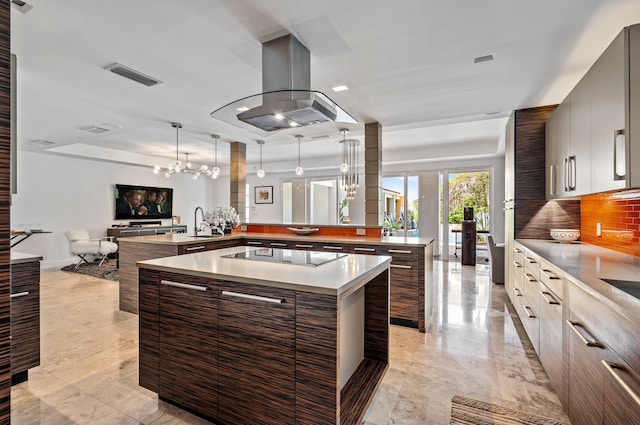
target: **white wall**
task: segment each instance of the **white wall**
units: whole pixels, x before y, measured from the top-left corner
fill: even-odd
[[[150,168],[20,151],[18,157],[18,194],[12,196],[11,217],[11,229],[20,229],[23,225],[39,223],[39,227],[53,233],[34,235],[17,246],[13,250],[43,256],[43,267],[58,267],[73,263],[77,260],[70,254],[64,232],[70,229],[85,228],[92,237],[106,236],[106,230],[114,224],[128,222],[128,220],[114,220],[114,187],[115,183],[147,186],[170,187],[174,189],[173,211],[191,231],[193,226],[193,212],[197,205],[209,210],[217,206],[229,204],[229,179],[224,177],[214,180],[210,178],[194,181],[188,175],[177,175],[168,179],[161,175],[154,175]],[[171,219],[163,219],[163,224],[171,224]]]

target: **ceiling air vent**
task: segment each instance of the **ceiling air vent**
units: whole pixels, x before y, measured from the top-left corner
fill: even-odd
[[[56,143],[49,141],[41,139],[33,139],[35,140],[31,140],[24,142],[27,144],[44,147],[47,147],[52,145]]]
[[[120,126],[115,124],[107,123],[103,123],[96,125],[87,125],[76,127],[80,130],[88,132],[95,134],[102,134],[116,129],[123,128]]]
[[[149,87],[162,83],[162,81],[149,76],[118,63],[114,63],[103,68],[105,69],[119,75]]]

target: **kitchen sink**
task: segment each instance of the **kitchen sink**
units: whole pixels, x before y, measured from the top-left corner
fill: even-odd
[[[639,299],[640,299],[640,281],[635,281],[614,279],[604,278],[600,278],[600,279],[625,292]]]

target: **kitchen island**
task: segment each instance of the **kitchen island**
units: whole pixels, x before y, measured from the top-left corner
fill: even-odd
[[[390,257],[241,246],[138,262],[139,272],[140,385],[159,394],[160,398],[203,416],[227,424],[358,424],[388,367],[389,273]]]
[[[390,276],[390,311],[391,323],[412,327],[425,332],[432,313],[433,253],[433,239],[423,238],[381,237],[330,235],[297,236],[290,233],[235,232],[224,236],[196,237],[185,234],[169,234],[153,236],[140,236],[120,239],[120,272],[119,287],[120,309],[127,312],[138,313],[138,270],[136,265],[138,261],[219,249],[235,246],[245,246],[362,254],[392,256]]]

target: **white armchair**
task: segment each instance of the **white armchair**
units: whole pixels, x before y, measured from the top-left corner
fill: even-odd
[[[65,235],[69,241],[70,252],[80,257],[80,259],[76,265],[76,269],[82,262],[88,263],[86,256],[89,255],[93,255],[97,257],[101,257],[100,267],[106,259],[108,262],[108,255],[114,253],[118,250],[118,245],[112,242],[113,237],[91,238],[88,232],[84,229],[65,231]]]

